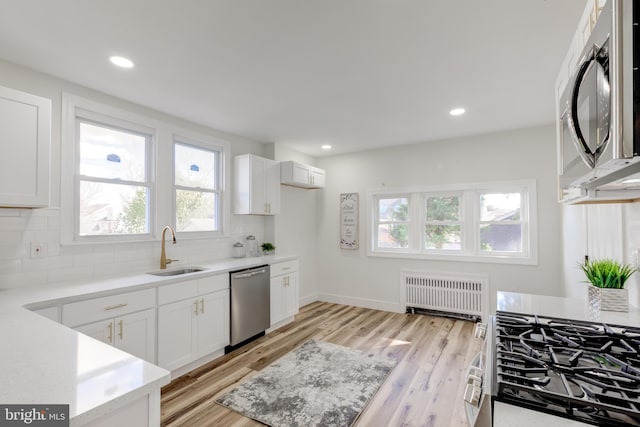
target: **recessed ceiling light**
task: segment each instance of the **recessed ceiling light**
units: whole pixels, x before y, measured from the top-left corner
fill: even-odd
[[[119,67],[126,68],[133,68],[134,64],[130,59],[124,57],[118,56],[111,56],[109,59],[111,63]]]
[[[324,150],[329,150],[333,147],[331,145],[325,144],[326,145],[322,145],[321,148]]]
[[[463,108],[455,108],[450,111],[450,115],[454,116],[458,116],[464,114],[466,110]]]

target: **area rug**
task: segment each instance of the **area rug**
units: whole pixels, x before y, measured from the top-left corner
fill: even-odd
[[[396,364],[395,360],[386,357],[373,355],[338,345],[316,340],[310,340],[273,363],[235,389],[217,399],[216,402],[245,416],[274,427],[351,426],[370,399],[377,391]]]

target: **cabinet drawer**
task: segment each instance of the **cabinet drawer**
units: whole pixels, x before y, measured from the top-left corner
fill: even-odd
[[[149,308],[155,307],[155,289],[148,289],[144,290],[131,292],[62,305],[62,323],[67,326],[75,326],[139,311]]]
[[[270,266],[270,276],[273,277],[293,272],[298,271],[298,260],[294,260],[280,263],[272,264]]]
[[[230,280],[228,272],[223,274],[217,275],[203,278],[198,280],[198,291],[199,295],[202,295],[221,290],[228,289],[230,286]]]
[[[190,298],[196,297],[198,294],[198,280],[191,280],[189,281],[181,282],[169,285],[162,286],[158,288],[158,304],[162,305]]]

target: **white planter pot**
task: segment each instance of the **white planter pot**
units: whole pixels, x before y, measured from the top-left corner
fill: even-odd
[[[588,302],[591,309],[597,311],[601,310],[610,311],[628,312],[628,289],[619,289],[599,288],[589,284],[588,291]]]

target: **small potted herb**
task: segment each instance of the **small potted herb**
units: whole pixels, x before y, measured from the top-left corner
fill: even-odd
[[[268,255],[273,254],[276,248],[272,243],[268,242],[264,242],[263,244],[262,242],[261,248],[263,252],[264,255]]]
[[[623,264],[611,259],[592,260],[587,260],[579,266],[585,274],[588,280],[587,282],[591,284],[588,289],[588,300],[591,308],[600,310],[617,311],[628,311],[628,291],[624,287],[626,282],[636,269],[627,264]]]

